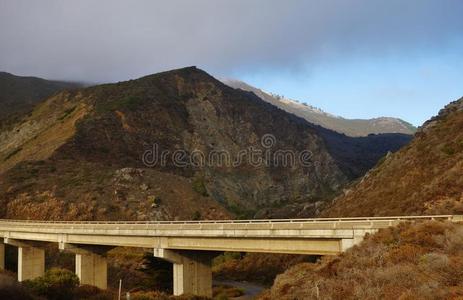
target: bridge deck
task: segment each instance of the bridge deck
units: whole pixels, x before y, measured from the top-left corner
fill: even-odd
[[[0,220],[0,235],[7,239],[26,240],[48,242],[110,246],[122,246],[152,248],[201,250],[216,251],[270,252],[281,253],[310,254],[337,254],[353,243],[356,238],[362,237],[367,233],[373,233],[382,228],[393,226],[405,221],[436,220],[463,221],[463,216],[445,215],[432,216],[381,217],[365,218],[344,218],[269,220],[231,220],[185,221],[133,222],[95,221],[91,222],[79,221],[74,222],[64,221]]]

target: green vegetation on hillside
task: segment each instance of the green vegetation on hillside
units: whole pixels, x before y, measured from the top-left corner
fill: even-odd
[[[209,196],[204,180],[204,178],[195,178],[192,183],[192,187],[195,192],[205,197]]]
[[[140,97],[134,96],[128,95],[130,96],[127,96],[110,101],[98,101],[96,104],[96,108],[97,112],[101,113],[113,111],[118,110],[122,110],[126,109],[130,111],[134,111],[135,110],[140,106],[143,101],[144,100]]]

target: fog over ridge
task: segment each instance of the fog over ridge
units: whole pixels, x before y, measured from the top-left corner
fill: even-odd
[[[309,68],[321,61],[337,60],[366,53],[376,55],[383,55],[418,49],[430,50],[450,44],[461,38],[463,2],[455,0],[442,1],[420,0],[398,1],[335,0],[321,1],[275,1],[270,5],[264,0],[215,1],[211,0],[188,1],[184,0],[164,1],[69,1],[47,0],[41,1],[11,0],[0,0],[0,69],[21,74],[42,76],[47,78],[101,82],[122,80],[169,69],[191,65],[196,65],[218,75],[225,75],[241,70],[252,70],[265,68],[288,69]]]

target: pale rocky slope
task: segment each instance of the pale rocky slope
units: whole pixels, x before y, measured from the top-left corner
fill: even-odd
[[[222,81],[226,84],[232,87],[252,92],[264,100],[288,112],[305,119],[309,122],[337,132],[356,137],[359,136],[366,136],[370,134],[395,133],[409,134],[410,135],[415,133],[416,129],[414,126],[398,118],[384,117],[369,119],[348,119],[330,114],[308,104],[269,93],[241,81],[228,79]]]

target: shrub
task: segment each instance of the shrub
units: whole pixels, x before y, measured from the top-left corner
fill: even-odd
[[[76,274],[70,271],[63,269],[54,268],[49,270],[41,277],[31,280],[25,282],[25,284],[34,294],[45,297],[52,300],[62,300],[72,299],[75,288],[79,285],[79,280]]]
[[[197,220],[201,220],[202,217],[200,212],[198,211],[196,211],[193,213],[192,220],[197,221]]]
[[[445,144],[441,150],[445,154],[450,156],[455,154],[456,152],[456,151],[452,146],[447,144],[446,146]]]
[[[13,277],[6,274],[2,272],[0,275],[0,299],[17,300],[28,300],[33,298],[28,292],[25,288],[18,283],[16,281]]]
[[[131,299],[134,300],[169,300],[170,298],[168,295],[160,292],[156,292],[152,291],[148,292],[139,291],[132,294],[131,295]]]
[[[74,290],[74,299],[96,300],[111,300],[115,299],[115,295],[110,291],[106,290],[101,290],[98,288],[93,286],[87,285],[83,285],[78,287]]]
[[[192,186],[193,190],[202,196],[206,197],[209,195],[206,188],[203,178],[197,178],[193,181]]]

